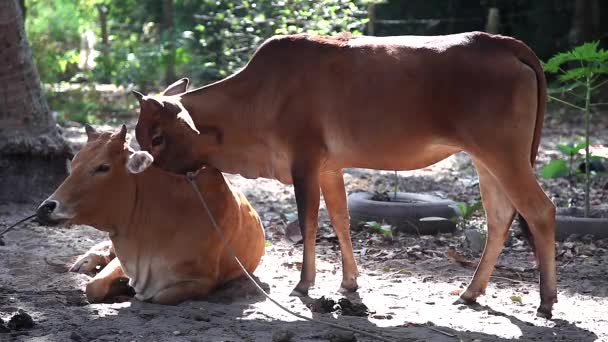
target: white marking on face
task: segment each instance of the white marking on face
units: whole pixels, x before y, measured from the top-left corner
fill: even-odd
[[[126,164],[127,168],[130,173],[137,174],[142,172],[146,170],[152,164],[154,160],[153,156],[149,153],[145,151],[137,151],[130,155]]]

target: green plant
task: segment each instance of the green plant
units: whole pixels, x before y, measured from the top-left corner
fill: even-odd
[[[386,238],[392,238],[393,234],[393,228],[392,226],[388,224],[384,224],[374,221],[367,221],[369,222],[365,222],[364,226],[374,232],[380,233],[381,234]]]
[[[578,152],[585,147],[585,142],[576,143],[557,144],[556,148],[566,156],[568,160],[556,159],[543,166],[540,172],[540,175],[545,178],[572,177],[576,171],[574,164],[582,158]]]
[[[541,178],[554,178],[565,177],[572,178],[579,175],[585,175],[575,166],[581,163],[584,163],[585,156],[580,154],[579,151],[585,148],[585,142],[576,143],[557,144],[556,147],[565,157],[565,159],[554,159],[542,167],[540,171]],[[592,165],[594,160],[601,160],[605,158],[593,155],[593,152],[591,152],[590,160]]]
[[[468,205],[466,202],[458,202],[454,205],[461,215],[451,218],[451,221],[455,223],[461,230],[467,228],[469,221],[473,216],[475,214],[481,210],[483,210],[483,206],[481,200],[477,200]]]
[[[602,103],[593,103],[592,98],[596,93],[599,88],[608,82],[608,80],[603,80],[603,76],[608,75],[608,51],[599,48],[599,41],[586,43],[577,47],[570,51],[557,54],[548,61],[544,66],[546,72],[558,75],[558,79],[562,85],[560,88],[551,90],[550,93],[559,93],[570,96],[573,100],[562,99],[549,95],[550,99],[557,101],[563,104],[579,110],[584,113],[585,123],[585,134],[584,138],[585,158],[585,202],[584,213],[587,218],[589,216],[590,204],[589,194],[590,192],[590,163],[591,155],[589,151],[590,141],[590,124],[592,109],[596,106],[602,105]],[[581,99],[576,92],[581,90],[584,94]],[[578,106],[577,102],[583,102],[584,104]]]

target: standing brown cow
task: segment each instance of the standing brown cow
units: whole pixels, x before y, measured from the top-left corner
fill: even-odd
[[[145,170],[150,160],[147,153],[134,151],[128,147],[127,131],[125,125],[119,133],[97,132],[87,126],[88,142],[74,158],[69,176],[38,209],[38,220],[48,224],[64,222],[90,225],[109,234],[113,245],[101,253],[92,251],[74,265],[72,270],[87,271],[95,265],[85,263],[102,261],[108,265],[87,285],[86,294],[90,302],[100,302],[109,298],[116,279],[129,277],[129,284],[134,288],[137,299],[163,304],[175,304],[188,299],[201,299],[217,286],[244,275],[226,248],[211,224],[197,197],[184,177],[172,174],[154,167]],[[249,272],[255,271],[264,252],[265,236],[259,216],[242,193],[230,186],[218,170],[206,167],[198,176],[196,182],[203,193],[218,224]],[[116,258],[109,261],[115,252]]]
[[[341,170],[346,167],[404,170],[426,167],[459,151],[466,151],[472,158],[480,178],[480,188],[488,222],[488,240],[482,258],[471,283],[460,299],[469,304],[484,292],[514,216],[518,211],[530,225],[540,269],[541,304],[538,311],[539,316],[550,317],[556,294],[554,231],[555,209],[537,182],[533,170],[540,139],[546,100],[546,81],[538,58],[524,43],[509,37],[472,32],[445,36],[360,37],[345,36],[331,37],[302,35],[278,36],[266,41],[242,70],[223,80],[195,90],[186,91],[188,81],[183,79],[173,84],[160,97],[137,95],[142,107],[135,134],[141,146],[153,155],[157,166],[179,174],[206,165],[245,176],[273,178],[294,186],[300,225],[304,239],[304,257],[301,278],[293,293],[305,295],[315,279],[315,247],[320,189],[323,193],[342,252],[343,272],[342,288],[355,291],[357,270],[351,244],[345,192]]]

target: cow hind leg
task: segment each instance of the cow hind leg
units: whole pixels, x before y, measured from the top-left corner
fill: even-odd
[[[172,286],[159,291],[150,301],[157,304],[166,305],[176,305],[184,301],[189,300],[204,299],[211,291],[215,287],[216,283],[215,281],[208,279],[200,279],[195,281],[186,281],[178,283]]]
[[[540,274],[540,289],[541,303],[536,314],[540,317],[550,318],[553,305],[557,301],[556,280],[555,249],[555,207],[539,185],[530,164],[529,157],[511,158],[509,153],[490,154],[491,162],[482,161],[500,183],[510,201],[527,222],[530,228],[536,252]]]
[[[325,172],[320,175],[320,184],[323,195],[330,217],[333,229],[338,239],[342,256],[343,278],[341,284],[341,290],[347,292],[353,292],[358,289],[357,278],[358,273],[356,261],[354,257],[350,231],[350,221],[348,213],[346,195],[343,179],[342,170]]]
[[[475,159],[474,161],[479,177],[479,183],[482,200],[485,211],[488,230],[486,243],[482,257],[479,263],[472,280],[467,289],[456,303],[472,304],[476,301],[477,297],[484,294],[489,280],[502,249],[515,214],[515,209],[496,178],[491,174],[485,166]]]

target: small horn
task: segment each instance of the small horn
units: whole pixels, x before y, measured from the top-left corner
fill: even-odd
[[[85,124],[85,130],[87,137],[87,138],[89,141],[93,139],[97,136],[97,132],[96,131],[93,127],[88,124]]]
[[[118,137],[120,140],[125,141],[126,139],[127,132],[127,128],[125,124],[123,124],[119,133],[118,132]]]

